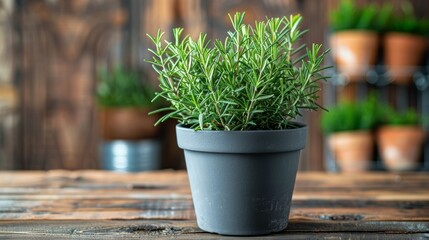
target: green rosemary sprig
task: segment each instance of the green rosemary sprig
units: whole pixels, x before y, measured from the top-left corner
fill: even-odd
[[[196,130],[226,130],[230,131],[239,130],[284,129],[293,127],[292,121],[300,114],[300,109],[310,109],[315,110],[321,107],[316,103],[320,89],[318,82],[327,78],[321,73],[325,69],[322,64],[326,51],[321,53],[321,45],[315,44],[303,51],[305,45],[296,46],[299,39],[306,32],[299,29],[302,17],[298,15],[280,18],[270,18],[265,21],[255,22],[254,26],[243,24],[245,13],[236,13],[231,19],[233,30],[228,32],[228,37],[223,41],[217,39],[212,43],[208,40],[206,34],[201,34],[195,41],[188,36],[182,37],[183,29],[177,28],[173,30],[174,41],[163,40],[164,33],[160,31],[154,36],[148,35],[155,45],[154,49],[148,49],[154,54],[153,59],[148,61],[159,75],[160,91],[155,98],[164,98],[172,104],[168,107],[160,109],[154,112],[168,111],[158,123],[170,118],[176,119],[181,123]]]

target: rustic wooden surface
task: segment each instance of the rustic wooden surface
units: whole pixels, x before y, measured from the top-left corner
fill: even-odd
[[[55,239],[66,238],[104,239],[133,238],[148,239],[154,238],[195,239],[219,239],[224,237],[214,234],[204,233],[197,227],[186,172],[182,171],[167,171],[133,174],[122,174],[98,171],[80,171],[74,172],[57,170],[46,172],[0,172],[0,239]],[[257,238],[272,239],[298,239],[321,238],[335,239],[368,238],[415,239],[429,237],[429,173],[396,174],[374,173],[355,175],[345,175],[318,173],[298,173],[289,225],[285,232]]]

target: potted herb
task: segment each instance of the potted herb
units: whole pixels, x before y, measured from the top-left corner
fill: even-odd
[[[407,84],[412,80],[412,76],[418,67],[422,65],[427,48],[428,42],[427,36],[429,33],[429,19],[420,19],[415,16],[413,6],[408,2],[403,2],[402,7],[402,15],[397,15],[392,17],[386,31],[387,31],[384,38],[384,60],[388,70],[392,77],[393,82],[400,84]]]
[[[380,11],[377,6],[372,4],[361,7],[357,6],[352,0],[342,0],[337,8],[330,13],[330,26],[333,33],[330,38],[330,44],[334,61],[339,71],[347,77],[349,81],[363,81],[368,68],[376,64],[379,44],[379,38],[378,31],[386,22],[390,15],[391,9],[388,5],[384,5]]]
[[[162,40],[163,33],[159,32],[156,36],[150,36],[156,47],[150,50],[155,55],[150,62],[159,76],[161,91],[157,96],[165,99],[172,105],[159,111],[168,110],[167,114],[160,118],[160,122],[170,118],[176,118],[180,124],[176,127],[178,144],[184,151],[197,219],[198,226],[205,231],[229,235],[251,235],[266,234],[286,229],[300,152],[306,143],[307,127],[303,124],[293,122],[302,109],[318,109],[317,100],[320,88],[318,82],[326,78],[322,73],[322,62],[326,52],[320,53],[321,45],[313,44],[311,48],[302,53],[303,48],[295,45],[304,32],[299,29],[302,18],[298,15],[281,18],[273,18],[260,22],[255,22],[254,26],[243,24],[244,13],[237,13],[231,18],[233,30],[228,32],[228,36],[224,41],[219,40],[209,43],[205,34],[201,34],[196,40],[181,36],[183,29],[173,29],[173,42]]]
[[[362,172],[370,169],[373,157],[374,139],[372,132],[378,121],[377,108],[377,104],[375,96],[371,96],[367,100],[360,102],[343,102],[323,113],[321,123],[322,129],[328,136],[328,144],[332,152],[341,171],[348,172]]]
[[[121,66],[117,66],[110,73],[106,68],[99,72],[99,81],[97,91],[97,96],[98,102],[101,107],[101,117],[102,135],[103,139],[110,140],[118,139],[127,140],[136,140],[156,137],[157,133],[157,128],[153,126],[158,119],[154,116],[148,116],[148,113],[156,107],[151,101],[155,94],[154,89],[148,84],[144,84],[140,81],[139,74],[135,71],[126,69]]]
[[[377,139],[383,162],[387,169],[395,171],[401,171],[414,170],[418,165],[420,155],[422,150],[422,146],[425,139],[426,134],[423,128],[421,127],[422,119],[413,109],[402,113],[398,112],[391,108],[385,108],[386,110],[383,115],[383,126],[378,130]]]

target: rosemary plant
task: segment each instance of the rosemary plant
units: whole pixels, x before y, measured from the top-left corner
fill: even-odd
[[[324,69],[322,64],[326,51],[321,53],[321,45],[313,44],[309,50],[305,45],[296,46],[299,39],[306,31],[300,31],[301,16],[297,15],[280,18],[272,18],[265,21],[256,21],[254,26],[243,24],[245,13],[236,13],[231,19],[233,30],[228,32],[228,37],[223,41],[216,39],[212,45],[205,34],[200,34],[196,41],[187,36],[182,38],[183,29],[177,28],[173,30],[174,41],[163,41],[164,32],[158,31],[156,36],[148,35],[155,45],[155,49],[148,49],[154,54],[153,59],[148,61],[159,75],[160,91],[155,98],[161,97],[172,103],[169,107],[160,109],[154,112],[169,111],[156,124],[172,117],[185,125],[196,130],[260,130],[283,129],[295,127],[292,121],[300,114],[300,109],[310,109],[315,110],[321,107],[316,103],[320,89],[318,82],[327,78],[321,73]]]

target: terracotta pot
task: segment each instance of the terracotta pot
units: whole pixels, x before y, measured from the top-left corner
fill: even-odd
[[[351,131],[349,132],[344,132],[332,134],[329,136],[328,143],[333,153],[339,167],[341,171],[348,172],[360,172],[365,171],[370,169],[372,161],[374,145],[374,139],[372,133],[368,131]]]
[[[409,34],[401,33],[387,33],[384,39],[384,59],[387,69],[388,69],[393,81],[398,84],[407,84],[412,81],[412,76],[414,73],[423,62],[426,49],[427,49],[427,39],[421,36]]]
[[[344,31],[333,34],[330,39],[330,44],[332,51],[333,57],[339,71],[347,76],[350,82],[362,81],[365,80],[366,73],[370,67],[376,64],[379,41],[378,33],[371,31],[359,31]]]
[[[377,136],[380,151],[384,165],[387,169],[395,171],[403,171],[412,170],[417,167],[422,148],[423,142],[425,138],[425,133],[423,129],[417,126],[386,126],[379,129]]]
[[[135,108],[110,108],[106,109],[102,109],[101,114],[102,138],[109,140],[119,139],[126,140],[133,140],[153,138],[157,136],[158,130],[154,125],[158,118],[154,115],[148,115],[149,110],[145,109]]]

